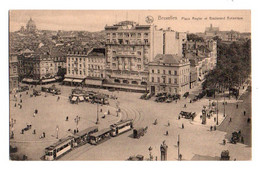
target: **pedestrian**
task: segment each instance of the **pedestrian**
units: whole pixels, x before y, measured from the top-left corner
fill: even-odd
[[[184,124],[182,122],[182,129],[184,129]]]
[[[107,114],[110,115],[110,112],[109,109]]]
[[[177,104],[177,99],[175,101]]]
[[[36,130],[34,128],[33,133],[34,134],[36,134]]]
[[[38,112],[37,108],[36,110],[35,108],[35,114],[39,113]]]
[[[22,129],[21,132],[21,134],[24,134],[24,129]]]
[[[226,143],[226,140],[224,138],[223,140],[223,145],[227,144]]]
[[[249,117],[247,120],[247,123],[250,123],[251,119]]]
[[[22,99],[21,98],[20,103],[22,103]]]
[[[214,131],[216,131],[216,126],[214,126]]]
[[[66,120],[67,122],[69,118],[69,117],[67,115]]]
[[[165,135],[168,136],[169,134],[167,130]]]
[[[181,162],[182,158],[182,154],[179,155],[179,159]]]
[[[170,122],[168,120],[168,128],[170,126]]]
[[[34,111],[33,117],[36,117],[34,116],[36,115]]]
[[[214,122],[216,122],[216,117],[214,117]]]
[[[74,128],[74,134],[76,134],[76,130]]]
[[[185,109],[187,107],[185,103],[184,106]]]
[[[229,122],[233,121],[232,120],[231,116]]]
[[[154,122],[154,125],[157,125],[157,118]]]
[[[157,155],[155,159],[157,162]]]
[[[237,102],[236,107],[238,110],[238,104]]]
[[[22,105],[20,103],[20,109],[22,109]]]
[[[79,132],[78,127],[76,131],[78,133]]]
[[[15,108],[16,106],[16,102],[14,106]]]
[[[20,94],[20,99],[22,96],[22,94]]]
[[[102,109],[100,109],[100,112],[102,112]]]
[[[213,127],[211,125],[210,127],[210,131],[212,131]]]
[[[244,144],[244,139],[242,135],[241,139],[241,143]]]
[[[26,95],[28,95],[28,91],[27,90]]]
[[[246,111],[244,111],[244,117],[246,115]]]
[[[190,103],[192,103],[192,100],[190,100]]]
[[[43,132],[43,138],[45,138],[45,132]]]
[[[180,120],[180,116],[178,116],[178,120]]]

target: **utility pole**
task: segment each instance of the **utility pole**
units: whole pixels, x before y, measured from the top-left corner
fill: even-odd
[[[180,136],[178,135],[177,145],[178,149],[178,160],[180,160]]]
[[[97,117],[96,124],[99,124],[99,114],[98,116],[99,106],[98,108],[99,104],[97,102]]]
[[[216,125],[218,125],[218,99],[217,102],[217,120]]]
[[[225,103],[226,105],[225,100],[225,94],[224,96],[224,110],[223,117],[227,116],[225,114]]]

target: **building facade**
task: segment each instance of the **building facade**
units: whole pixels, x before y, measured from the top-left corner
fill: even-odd
[[[148,80],[148,63],[153,60],[157,54],[175,54],[182,55],[182,51],[183,45],[186,40],[186,33],[181,33],[175,32],[169,29],[167,30],[158,30],[156,26],[152,25],[139,25],[138,23],[130,21],[124,21],[119,23],[112,26],[105,26],[106,38],[106,76],[109,84],[124,84],[124,86],[134,86],[142,88],[146,88]]]
[[[87,58],[88,50],[86,49],[69,49],[66,59],[66,73],[65,78],[63,82],[67,83],[71,85],[82,85],[82,83],[85,79],[87,76],[87,71],[88,67],[87,62]]]
[[[153,61],[149,63],[149,82],[148,84],[150,93],[154,93],[154,94],[166,92],[166,93],[175,94],[183,94],[188,91],[189,91],[190,87],[190,63],[188,59],[186,58],[182,58],[181,56],[168,54],[158,54]]]
[[[9,90],[10,92],[18,88],[19,84],[19,78],[18,71],[19,73],[18,57],[18,53],[10,53],[9,62]]]

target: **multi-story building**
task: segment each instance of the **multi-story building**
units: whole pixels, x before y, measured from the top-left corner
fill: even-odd
[[[69,49],[66,59],[66,73],[65,78],[63,82],[64,82],[71,85],[82,85],[83,83],[83,82],[87,76],[87,56],[89,51],[86,49]]]
[[[183,94],[188,91],[189,91],[190,85],[190,63],[188,59],[177,55],[167,54],[158,54],[153,61],[149,63],[149,82],[148,84],[150,92],[155,94],[165,92],[173,94]]]
[[[133,86],[138,87],[142,90],[146,90],[148,79],[148,63],[154,59],[157,54],[175,54],[182,55],[183,44],[185,43],[186,39],[186,33],[180,33],[173,31],[169,28],[168,30],[157,29],[157,27],[153,25],[140,25],[135,22],[129,21],[124,21],[112,26],[105,26],[106,38],[106,75],[108,83],[112,85],[125,84],[122,86]]]
[[[17,56],[18,58],[18,53],[10,53],[9,62],[9,91],[11,92],[16,89],[18,88],[19,84],[19,78],[18,74],[19,70],[18,60]]]
[[[55,77],[57,73],[55,70],[55,65],[54,61],[49,52],[43,52],[38,51],[36,52],[28,50],[24,50],[26,51],[22,51],[18,58],[19,62],[21,66],[20,67],[19,75],[23,82],[28,83],[41,83],[43,84],[56,81]]]
[[[87,56],[87,70],[86,68],[87,76],[85,82],[86,85],[97,86],[101,86],[103,81],[105,78],[105,68],[106,64],[105,57],[105,48],[95,48],[91,49]]]

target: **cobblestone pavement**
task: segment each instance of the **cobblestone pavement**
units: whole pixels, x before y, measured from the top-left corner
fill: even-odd
[[[228,149],[230,152],[231,159],[244,160],[251,160],[251,148],[243,144],[230,144],[222,145],[222,141],[226,136],[226,132],[218,130],[214,131],[209,130],[210,124],[215,124],[213,117],[208,125],[201,125],[199,117],[199,113],[201,113],[202,107],[210,103],[206,98],[190,104],[188,99],[183,98],[176,103],[158,103],[154,102],[154,97],[149,100],[143,100],[139,99],[142,94],[138,93],[120,92],[112,92],[119,97],[120,107],[122,110],[118,118],[113,116],[101,121],[100,126],[101,128],[106,126],[121,119],[125,119],[130,118],[134,119],[134,127],[148,126],[148,131],[144,136],[139,139],[132,139],[132,131],[127,132],[117,137],[111,139],[97,146],[85,145],[76,149],[62,157],[60,160],[126,160],[129,156],[134,155],[141,154],[148,158],[149,154],[148,148],[151,146],[153,148],[152,155],[160,160],[160,144],[165,140],[168,147],[168,160],[177,160],[177,136],[180,135],[180,151],[184,160],[196,160],[195,155],[212,157],[207,160],[212,160],[220,156],[221,150]],[[72,120],[68,123],[64,121],[68,112],[71,120],[76,114],[86,121],[79,122],[82,129],[92,125],[96,119],[96,106],[88,103],[81,103],[78,105],[73,105],[67,102],[67,95],[72,88],[68,87],[62,86],[62,94],[64,98],[57,102],[56,97],[52,96],[31,98],[28,97],[28,103],[24,103],[22,110],[12,107],[13,101],[10,102],[11,106],[11,118],[16,118],[17,122],[15,137],[18,140],[15,144],[21,147],[20,151],[24,151],[25,153],[32,152],[32,146],[38,154],[36,157],[33,153],[27,155],[34,160],[39,160],[39,156],[43,155],[43,151],[46,146],[55,141],[55,137],[50,136],[55,134],[55,128],[58,122],[60,129],[60,134],[65,136],[68,128],[72,128],[76,125]],[[25,135],[20,135],[19,130],[28,120],[37,118],[43,122],[32,123],[33,126],[38,124],[39,128],[39,134],[43,130],[48,130],[45,141],[34,143],[27,142],[23,143],[18,141],[26,139]],[[178,115],[181,110],[197,112],[197,116],[193,121],[182,118],[178,121]],[[219,115],[220,125],[223,118],[223,106],[219,106]],[[37,107],[40,114],[35,118],[32,117],[33,110]],[[31,139],[37,137],[33,140],[39,141],[38,136],[33,136],[29,131],[26,136]],[[152,125],[156,118],[159,123],[156,125]],[[170,132],[168,136],[164,135],[166,131]],[[47,113],[45,117],[39,116],[44,113]],[[113,101],[109,109],[113,109]],[[96,90],[105,91],[100,89],[89,89]],[[230,111],[227,105],[226,111]],[[186,104],[187,108],[182,107]],[[182,124],[186,127],[181,128]],[[169,120],[170,126],[167,125]]]

